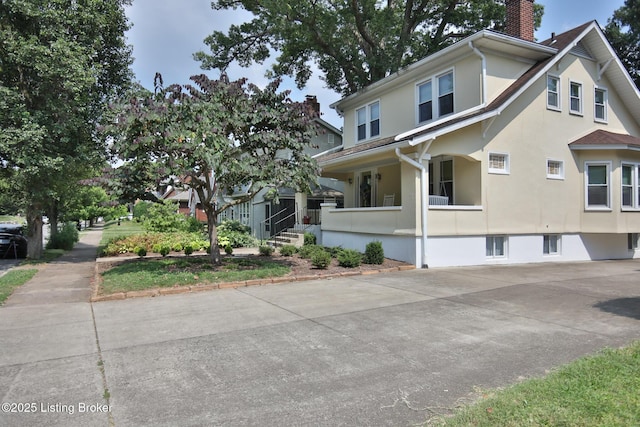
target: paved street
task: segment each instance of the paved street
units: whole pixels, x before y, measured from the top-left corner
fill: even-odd
[[[478,388],[505,386],[526,377],[541,375],[556,366],[607,346],[622,346],[640,337],[640,261],[624,261],[421,270],[117,301],[90,303],[82,288],[90,289],[91,251],[99,239],[99,229],[88,232],[72,255],[45,269],[0,307],[0,394],[2,402],[35,402],[35,413],[0,413],[0,425],[128,426],[247,425],[275,426],[290,425],[412,425],[476,397]],[[101,405],[110,405],[110,414],[101,412]]]

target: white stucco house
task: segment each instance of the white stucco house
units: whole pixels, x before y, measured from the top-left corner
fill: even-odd
[[[424,267],[581,260],[640,258],[640,94],[595,20],[540,42],[533,41],[533,0],[507,0],[507,33],[485,30],[472,35],[333,104],[344,120],[342,149],[318,157],[323,176],[344,182],[344,209],[327,202],[322,207],[322,244],[362,250],[369,241],[382,241],[386,256]]]

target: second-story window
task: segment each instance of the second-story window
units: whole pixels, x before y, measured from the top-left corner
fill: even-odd
[[[418,95],[419,99],[418,104],[418,109],[419,123],[431,120],[433,117],[432,85],[431,80],[418,86]]]
[[[607,93],[605,89],[599,88],[595,88],[594,95],[594,116],[596,121],[607,122]]]
[[[453,113],[454,109],[454,90],[453,71],[438,77],[438,104],[439,110],[438,115],[441,116],[448,114]]]
[[[380,135],[380,111],[379,102],[375,102],[356,110],[357,141],[362,141]]]
[[[560,110],[561,106],[559,92],[560,94],[560,80],[557,76],[549,75],[547,77],[547,108],[555,110]]]
[[[570,82],[570,112],[574,114],[582,114],[582,84],[575,82]]]

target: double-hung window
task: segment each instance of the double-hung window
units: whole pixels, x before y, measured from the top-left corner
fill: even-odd
[[[586,209],[593,210],[603,209],[607,210],[611,208],[611,195],[610,186],[611,162],[585,162],[585,179],[586,193],[585,197],[586,201]]]
[[[626,164],[622,163],[622,180],[621,184],[622,198],[622,207],[629,209],[640,209],[640,164]]]
[[[577,82],[572,81],[570,84],[570,92],[569,96],[570,100],[570,113],[582,115],[582,84]]]
[[[379,103],[377,101],[366,106],[360,108],[356,110],[356,119],[357,141],[363,141],[378,136],[380,133],[380,108]]]
[[[600,88],[595,88],[594,93],[594,117],[596,121],[607,122],[607,90]]]
[[[555,110],[561,110],[560,95],[560,81],[559,77],[551,75],[547,75],[547,108]]]
[[[417,94],[418,102],[417,110],[418,123],[428,122],[434,118],[445,116],[454,112],[454,75],[452,70],[421,83],[417,87]],[[435,100],[434,94],[438,94]]]

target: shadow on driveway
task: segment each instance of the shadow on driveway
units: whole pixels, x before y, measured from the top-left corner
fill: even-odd
[[[620,298],[599,302],[593,306],[603,311],[617,315],[628,317],[640,320],[640,297],[632,297],[630,298]]]

